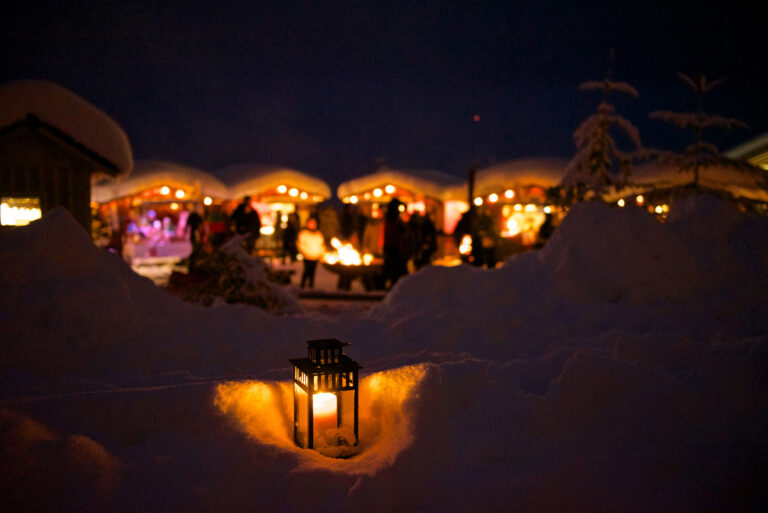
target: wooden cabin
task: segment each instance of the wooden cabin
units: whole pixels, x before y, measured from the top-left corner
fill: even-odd
[[[91,181],[96,176],[115,176],[131,168],[132,158],[126,136],[107,116],[81,98],[53,83],[35,80],[15,81],[0,87],[0,229],[27,224],[58,207],[65,207],[89,234],[91,230]]]

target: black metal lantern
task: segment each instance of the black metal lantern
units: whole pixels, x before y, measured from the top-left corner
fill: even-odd
[[[350,344],[335,339],[308,340],[308,357],[288,360],[294,365],[294,439],[296,444],[302,447],[311,449],[336,446],[356,446],[358,442],[358,370],[363,367],[342,353],[342,347]]]

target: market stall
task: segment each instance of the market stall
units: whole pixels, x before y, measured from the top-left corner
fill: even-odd
[[[519,159],[493,165],[479,170],[476,174],[474,186],[473,202],[477,209],[488,214],[493,222],[495,232],[498,236],[498,250],[500,259],[511,252],[533,246],[540,242],[540,230],[545,223],[557,224],[563,212],[549,201],[548,190],[559,185],[567,162],[565,159],[543,157]]]
[[[224,184],[209,174],[198,169],[163,161],[147,160],[137,162],[131,175],[123,179],[104,181],[94,186],[91,195],[95,224],[95,240],[120,252],[132,264],[181,259],[189,255],[191,247],[186,225],[193,211],[203,217],[204,209],[227,200],[228,192]]]
[[[331,190],[327,183],[306,173],[286,167],[255,164],[239,164],[213,171],[228,187],[229,200],[225,206],[227,213],[233,212],[238,204],[248,197],[253,208],[259,213],[261,228],[256,248],[262,254],[269,256],[282,255],[282,235],[289,229],[295,234],[305,225],[307,220],[316,210],[318,204],[330,198]]]

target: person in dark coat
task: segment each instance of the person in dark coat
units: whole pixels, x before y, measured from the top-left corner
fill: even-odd
[[[244,242],[246,251],[252,253],[255,247],[256,243],[260,236],[261,224],[261,220],[257,210],[250,205],[247,205],[244,220],[246,238]]]
[[[284,256],[290,259],[290,262],[296,262],[298,253],[297,240],[299,229],[299,223],[300,223],[298,215],[294,212],[289,215],[286,225],[282,232],[282,243]]]
[[[400,207],[404,205],[398,199],[392,199],[387,206],[384,222],[384,233],[383,254],[384,258],[383,271],[384,284],[392,287],[402,276],[407,274],[408,246],[407,227],[400,217]]]
[[[418,211],[415,211],[408,223],[409,232],[412,249],[412,255],[414,267],[418,270],[430,264],[432,255],[436,251],[437,247],[436,239],[437,239],[436,229],[428,213],[422,216]]]
[[[250,196],[245,196],[240,204],[235,209],[231,215],[230,220],[232,223],[232,231],[237,234],[245,234],[247,231],[247,219],[246,221],[247,210],[250,206]]]

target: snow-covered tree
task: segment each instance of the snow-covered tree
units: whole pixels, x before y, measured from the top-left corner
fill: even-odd
[[[576,201],[583,200],[587,191],[592,191],[592,199],[599,199],[608,188],[622,186],[630,175],[633,161],[642,148],[638,130],[631,122],[616,113],[615,106],[608,100],[611,93],[618,92],[627,94],[633,97],[638,97],[638,91],[627,83],[614,81],[607,77],[601,81],[589,81],[581,84],[579,89],[583,91],[603,90],[603,98],[596,111],[581,123],[574,133],[574,139],[577,151],[567,166],[561,184],[567,196]],[[617,129],[625,134],[635,149],[625,152],[617,144],[612,133]]]
[[[714,144],[704,141],[703,134],[704,130],[714,127],[729,129],[736,127],[748,128],[746,124],[736,119],[708,114],[703,111],[703,96],[724,81],[725,77],[712,81],[708,81],[705,75],[701,75],[695,79],[683,73],[677,75],[697,94],[697,112],[683,112],[657,111],[650,113],[651,117],[672,123],[683,129],[692,131],[694,136],[694,142],[681,153],[661,152],[658,158],[663,162],[670,163],[680,172],[693,172],[693,187],[699,187],[699,170],[711,166],[717,166],[736,169],[745,172],[750,172],[754,170],[754,166],[746,162],[734,160],[720,154],[719,150]]]

